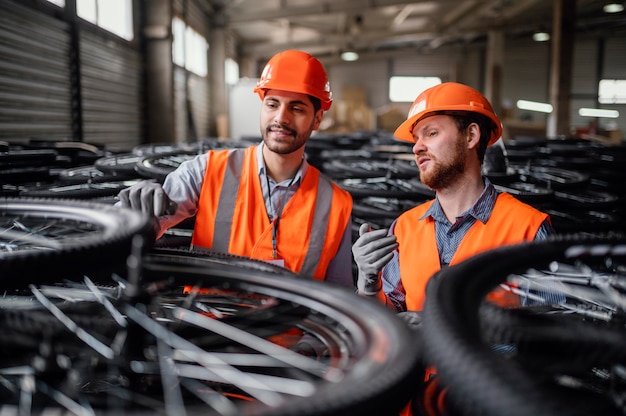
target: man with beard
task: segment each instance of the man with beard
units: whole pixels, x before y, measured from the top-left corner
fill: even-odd
[[[212,150],[183,163],[165,178],[163,185],[146,180],[119,193],[120,205],[142,210],[156,217],[157,239],[168,229],[195,214],[195,222],[192,240],[192,247],[244,256],[269,262],[310,277],[353,288],[351,245],[351,221],[352,199],[349,193],[341,189],[308,163],[304,156],[306,142],[314,130],[319,128],[324,113],[333,103],[326,71],[320,61],[303,51],[287,50],[274,55],[268,62],[254,90],[262,100],[260,123],[262,143],[244,149]]]
[[[486,148],[501,139],[502,126],[490,103],[481,93],[463,84],[448,82],[432,87],[418,95],[410,109],[407,120],[398,127],[394,134],[397,139],[414,143],[413,150],[421,181],[435,191],[436,198],[411,209],[400,215],[389,228],[368,232],[368,224],[361,224],[359,236],[352,249],[358,269],[357,287],[360,294],[378,298],[390,308],[399,313],[410,324],[417,326],[425,298],[426,285],[431,276],[442,268],[459,262],[481,252],[501,246],[536,239],[543,239],[554,232],[547,214],[519,201],[509,194],[498,192],[481,170]]]

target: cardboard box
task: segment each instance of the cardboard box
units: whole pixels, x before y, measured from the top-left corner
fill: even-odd
[[[358,104],[362,104],[367,105],[367,92],[364,87],[356,86],[346,86],[342,88],[342,92],[341,101],[349,103]]]
[[[403,123],[406,119],[408,113],[395,106],[388,106],[378,112],[377,119],[377,129],[388,132],[394,132],[399,125]]]

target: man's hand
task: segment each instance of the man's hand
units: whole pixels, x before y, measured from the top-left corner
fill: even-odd
[[[382,229],[371,231],[369,224],[363,223],[359,230],[359,237],[352,247],[353,254],[358,270],[357,288],[359,293],[370,296],[375,295],[382,289],[382,283],[380,277],[380,270],[393,258],[393,251],[397,249],[398,244],[394,235],[387,236],[388,229]]]
[[[176,204],[170,200],[160,184],[156,182],[145,180],[134,185],[119,192],[118,196],[121,206],[139,210],[149,215],[161,216],[167,213],[168,214],[175,212]]]

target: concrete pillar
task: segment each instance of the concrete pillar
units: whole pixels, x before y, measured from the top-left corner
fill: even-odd
[[[223,130],[227,126],[228,106],[227,88],[225,77],[225,62],[227,57],[226,48],[226,42],[225,23],[220,11],[217,11],[212,23],[210,36],[209,59],[209,67],[211,99],[209,134],[213,137],[227,138],[228,132]]]
[[[142,33],[144,44],[145,58],[146,136],[148,143],[175,143],[174,93],[173,80],[172,43],[171,23],[172,19],[172,9],[170,0],[143,0],[142,5],[145,15]]]
[[[576,0],[554,0],[553,25],[551,40],[552,44],[549,96],[553,111],[548,117],[547,134],[549,138],[570,134],[570,95],[571,91],[575,23],[576,13]]]
[[[485,89],[484,93],[486,98],[490,101],[494,110],[499,117],[503,118],[502,101],[502,94],[504,50],[504,34],[502,30],[491,30],[488,34],[487,52],[485,74]]]

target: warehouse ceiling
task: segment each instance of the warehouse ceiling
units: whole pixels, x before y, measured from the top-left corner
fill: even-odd
[[[278,51],[285,49],[302,49],[326,60],[336,58],[344,51],[353,50],[364,56],[375,56],[416,51],[425,52],[446,46],[484,42],[489,31],[502,29],[507,36],[529,36],[538,29],[550,30],[552,26],[554,2],[549,0],[434,0],[422,1],[388,0],[207,0],[216,24],[221,24],[234,39],[241,57],[265,60]],[[596,35],[610,31],[626,31],[626,11],[611,15],[604,13],[602,7],[606,0],[562,0],[576,5],[576,34]]]

